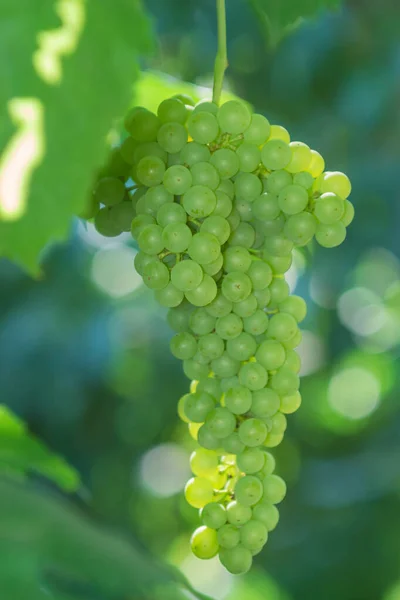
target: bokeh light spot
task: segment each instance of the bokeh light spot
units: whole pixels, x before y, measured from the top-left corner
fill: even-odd
[[[195,588],[204,594],[210,595],[217,600],[221,600],[227,597],[233,587],[234,577],[222,566],[217,557],[207,561],[207,574],[205,577],[204,562],[190,554],[179,567],[193,586]]]
[[[309,375],[319,370],[326,363],[326,349],[323,340],[316,334],[310,331],[302,330],[302,339],[297,349],[301,360],[301,365],[300,376],[304,376]]]
[[[134,264],[135,250],[131,248],[120,246],[121,247],[110,248],[99,250],[93,258],[91,275],[93,280],[97,286],[109,295],[115,298],[119,298],[131,293],[140,287],[141,283],[141,276],[135,271]]]
[[[328,391],[328,401],[334,410],[344,416],[350,419],[355,420],[364,418],[370,415],[379,405],[381,389],[380,383],[376,377],[367,369],[360,367],[352,367],[343,370],[333,376],[329,384]]]
[[[156,496],[167,497],[180,492],[190,477],[190,470],[188,466],[188,453],[177,445],[171,443],[157,446],[148,451],[143,457],[140,464],[140,476],[142,484],[145,487]]]

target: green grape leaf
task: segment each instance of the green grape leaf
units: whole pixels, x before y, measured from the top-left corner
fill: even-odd
[[[80,478],[78,472],[67,463],[62,457],[55,454],[39,441],[29,434],[23,422],[4,405],[0,405],[0,474],[12,476],[14,479],[23,480],[29,472],[37,473],[50,479],[65,491],[70,492],[76,491],[80,485]]]
[[[12,0],[3,0],[0,9],[0,69],[3,75],[0,90],[0,254],[14,260],[33,274],[39,274],[38,257],[47,242],[64,240],[68,235],[72,216],[84,211],[95,172],[104,161],[107,150],[107,137],[116,118],[124,114],[131,101],[133,84],[139,75],[137,58],[150,50],[152,40],[148,21],[139,0]]]
[[[85,597],[124,598],[140,598],[144,600],[185,600],[189,591],[196,600],[212,600],[193,589],[182,574],[175,568],[156,561],[132,541],[102,527],[59,498],[47,496],[23,485],[0,478],[0,557],[0,588],[5,598],[35,598],[57,598],[84,597],[78,593],[71,593],[84,583]],[[46,590],[46,594],[41,595],[41,590]]]
[[[270,46],[275,47],[282,38],[300,25],[304,19],[316,16],[324,10],[334,10],[340,7],[342,0],[284,0],[280,1],[274,0],[248,0],[258,19]]]

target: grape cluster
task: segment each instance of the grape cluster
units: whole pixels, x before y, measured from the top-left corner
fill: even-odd
[[[340,172],[324,172],[324,159],[302,142],[292,142],[285,128],[271,124],[263,115],[252,114],[245,104],[231,100],[219,107],[208,101],[194,106],[186,97],[174,97],[161,102],[156,115],[143,108],[135,108],[126,116],[125,127],[129,134],[118,150],[119,163],[98,181],[94,195],[98,206],[94,224],[103,235],[116,235],[129,228],[139,247],[134,265],[161,305],[169,308],[168,322],[176,333],[171,341],[172,354],[183,361],[184,374],[192,381],[189,392],[179,400],[178,413],[199,445],[190,458],[193,475],[184,490],[188,503],[200,510],[202,525],[192,534],[191,547],[196,556],[205,560],[218,554],[222,564],[233,574],[244,573],[250,568],[253,556],[260,552],[280,518],[276,505],[284,499],[287,485],[275,472],[275,459],[268,449],[281,443],[287,424],[286,416],[300,407],[299,379],[300,361],[295,349],[302,337],[298,325],[307,314],[304,299],[290,294],[284,273],[291,267],[293,248],[307,245],[314,239],[325,248],[342,244],[355,210],[348,199],[351,189],[349,179]]]

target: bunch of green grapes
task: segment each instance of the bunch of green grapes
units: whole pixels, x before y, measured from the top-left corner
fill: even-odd
[[[320,245],[331,248],[343,242],[355,211],[348,198],[352,187],[346,175],[338,172],[324,172],[324,159],[302,142],[292,142],[285,128],[271,124],[262,114],[252,114],[245,104],[232,100],[219,107],[207,101],[193,107],[185,97],[163,100],[156,115],[143,108],[134,108],[125,119],[128,135],[118,151],[123,162],[129,165],[129,172],[100,179],[94,193],[101,206],[94,219],[97,229],[106,235],[114,235],[130,225],[139,250],[134,263],[146,286],[154,290],[158,302],[169,309],[168,322],[176,333],[170,342],[173,355],[183,361],[183,371],[191,381],[190,391],[179,400],[178,413],[199,445],[190,458],[193,475],[184,490],[188,503],[200,510],[201,525],[193,534],[191,544],[194,555],[205,560],[219,554],[220,562],[233,574],[245,573],[250,568],[253,556],[260,552],[280,518],[276,505],[284,499],[287,485],[275,472],[275,460],[269,449],[281,443],[287,424],[286,416],[300,407],[299,379],[300,361],[295,349],[301,340],[299,325],[307,313],[304,299],[290,294],[285,274],[291,266],[293,249],[309,244],[315,238]],[[126,215],[126,222],[116,214],[117,209]]]

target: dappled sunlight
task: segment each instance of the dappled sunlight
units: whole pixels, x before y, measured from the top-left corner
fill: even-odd
[[[60,83],[62,76],[62,57],[74,53],[78,44],[80,36],[83,30],[85,22],[85,4],[83,0],[59,0],[56,7],[56,10],[63,24],[59,28],[49,31],[40,31],[37,36],[39,48],[33,55],[33,64],[39,76],[47,83],[53,85]]]
[[[19,219],[25,212],[32,174],[43,159],[45,144],[43,128],[44,112],[42,103],[37,98],[14,98],[8,102],[8,110],[11,118],[18,128],[16,132],[9,141],[0,158],[0,217],[7,221],[13,221]]]
[[[155,496],[166,497],[176,494],[182,491],[190,475],[190,470],[188,462],[189,456],[187,452],[177,444],[167,443],[151,448],[142,458],[140,464],[140,477],[142,485]]]
[[[365,418],[375,411],[379,404],[381,399],[381,387],[380,383],[374,374],[370,371],[361,367],[351,367],[342,370],[333,376],[328,387],[328,401],[332,408],[337,412],[348,419],[355,420]]]
[[[116,298],[120,298],[133,292],[141,286],[141,277],[133,267],[136,251],[131,248],[120,246],[121,247],[109,248],[98,251],[93,258],[91,273],[92,279],[97,286],[103,291],[112,297]]]
[[[207,574],[205,577],[204,562],[192,555],[188,555],[179,567],[189,580],[192,585],[202,593],[211,595],[216,600],[223,600],[228,596],[234,585],[235,579],[232,575],[227,572],[216,557],[207,561]]]

